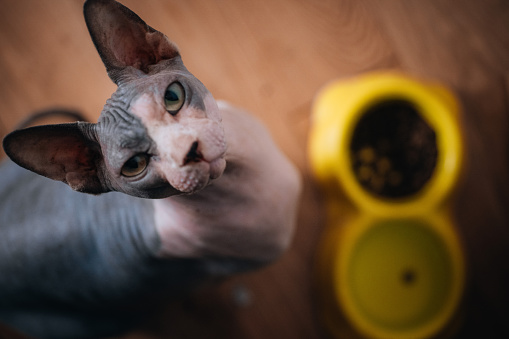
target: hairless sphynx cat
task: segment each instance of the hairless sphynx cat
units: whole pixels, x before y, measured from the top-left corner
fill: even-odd
[[[183,64],[177,47],[163,34],[153,29],[127,8],[113,0],[88,0],[84,7],[85,19],[93,41],[106,67],[107,74],[119,87],[106,103],[97,123],[79,122],[66,124],[38,126],[14,131],[4,139],[4,149],[12,161],[5,161],[0,168],[0,321],[37,338],[87,338],[119,334],[144,313],[149,304],[179,293],[208,277],[219,277],[256,268],[275,260],[288,247],[293,232],[301,183],[298,172],[277,147],[264,127],[253,117],[225,103],[215,101],[204,85],[189,72]]]

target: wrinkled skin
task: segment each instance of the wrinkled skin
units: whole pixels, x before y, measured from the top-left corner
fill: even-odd
[[[186,69],[174,44],[127,9],[114,1],[90,0],[85,5],[85,18],[93,40],[112,80],[118,85],[118,89],[107,102],[97,123],[78,122],[70,124],[39,126],[13,132],[4,139],[4,149],[13,161],[5,161],[0,168],[0,320],[38,338],[86,338],[118,334],[141,318],[149,306],[172,297],[208,277],[217,277],[260,267],[278,258],[291,242],[300,188],[299,173],[277,147],[264,127],[253,117],[225,103],[217,103],[202,83]],[[181,85],[184,95],[177,111],[168,109],[168,87],[176,82]]]

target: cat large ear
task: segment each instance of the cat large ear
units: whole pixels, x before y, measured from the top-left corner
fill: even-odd
[[[105,65],[110,78],[117,84],[124,68],[131,66],[148,73],[148,67],[166,59],[171,59],[179,55],[178,47],[163,34],[149,26],[136,14],[118,2],[111,0],[88,0],[84,6],[84,14],[87,26],[93,41]]]
[[[83,122],[65,124],[37,126],[15,131],[6,136],[2,143],[6,153],[13,161],[22,167],[52,179],[66,183],[74,190],[87,193],[98,194],[110,191],[101,184],[103,174],[99,165],[103,162],[99,144],[94,136],[95,124]]]

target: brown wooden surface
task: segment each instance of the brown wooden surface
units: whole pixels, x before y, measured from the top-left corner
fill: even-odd
[[[509,29],[509,2],[492,0],[477,1],[277,0],[270,1],[244,0],[135,1],[125,0],[126,4],[155,28],[165,33],[179,45],[186,65],[219,98],[228,100],[251,111],[265,122],[282,148],[302,170],[305,181],[298,228],[292,248],[274,265],[261,271],[234,278],[216,287],[206,288],[190,298],[169,306],[159,317],[125,338],[296,338],[309,339],[326,337],[319,320],[311,285],[313,257],[324,222],[322,198],[309,172],[306,156],[306,142],[312,100],[317,91],[330,80],[378,69],[399,69],[414,75],[442,82],[456,92],[464,107],[463,118],[469,163],[455,204],[463,241],[468,253],[469,283],[459,337],[497,338],[509,332],[506,319],[509,314]],[[23,118],[37,110],[57,106],[80,108],[91,121],[97,118],[104,103],[114,89],[89,38],[82,15],[82,0],[31,1],[27,0],[0,0],[0,134],[1,138]]]

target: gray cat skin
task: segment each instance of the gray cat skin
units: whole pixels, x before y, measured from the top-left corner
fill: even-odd
[[[3,146],[10,159],[0,165],[0,321],[36,338],[93,338],[121,334],[158,303],[172,298],[207,278],[221,277],[261,267],[276,260],[289,245],[292,237],[301,186],[299,173],[277,147],[264,127],[252,116],[223,102],[216,102],[205,86],[186,69],[175,44],[121,4],[107,0],[88,0],[84,7],[85,20],[93,41],[110,77],[119,87],[106,103],[97,123],[79,122],[67,124],[37,126],[14,131],[4,139]]]

